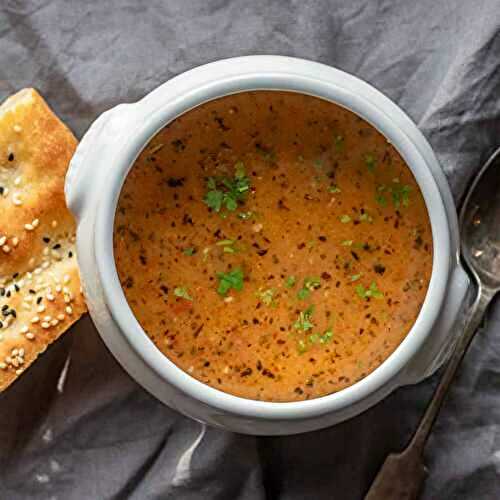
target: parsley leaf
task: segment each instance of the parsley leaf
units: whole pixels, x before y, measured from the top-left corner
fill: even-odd
[[[231,288],[237,291],[241,291],[243,287],[243,282],[244,276],[243,272],[241,268],[236,268],[226,273],[217,273],[217,277],[219,281],[217,292],[221,295],[225,296]]]
[[[246,175],[244,165],[241,161],[235,164],[235,173],[234,178],[224,177],[210,177],[207,181],[207,192],[204,199],[205,204],[215,212],[220,212],[223,207],[229,211],[235,211],[239,203],[243,203],[250,188],[250,180]]]
[[[344,223],[349,223],[351,221],[351,217],[349,215],[345,214],[343,214],[340,218],[340,222],[346,224]]]
[[[319,277],[305,277],[302,288],[298,291],[297,296],[298,299],[303,300],[309,297],[311,292],[321,286],[321,282]]]
[[[276,291],[277,290],[271,289],[262,290],[260,289],[256,294],[260,301],[263,303],[267,306],[275,306],[276,304],[275,300],[274,299]]]
[[[298,330],[301,330],[305,332],[313,328],[315,326],[312,322],[312,315],[314,311],[314,306],[312,305],[305,310],[300,312],[297,320],[294,324],[293,327]]]
[[[364,160],[367,167],[368,171],[373,173],[375,170],[376,165],[376,161],[373,155],[371,154],[367,154],[364,156]]]
[[[191,256],[195,254],[196,253],[196,249],[193,247],[188,247],[183,250],[183,253],[188,256]]]
[[[356,293],[362,298],[365,299],[372,297],[375,298],[383,298],[383,294],[378,288],[375,282],[372,282],[367,290],[362,284],[357,285],[355,288]]]
[[[328,191],[328,192],[333,193],[340,193],[341,191],[341,190],[338,186],[334,184],[334,185],[329,186]]]
[[[175,296],[186,300],[192,301],[193,299],[190,295],[187,288],[185,287],[175,287],[173,292]]]
[[[285,286],[288,288],[292,288],[296,283],[296,277],[294,276],[289,276],[285,281]]]

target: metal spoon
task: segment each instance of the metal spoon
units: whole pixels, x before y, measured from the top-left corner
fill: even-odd
[[[477,295],[465,324],[464,331],[457,343],[431,401],[413,437],[405,449],[400,453],[389,454],[364,500],[412,500],[417,498],[428,472],[423,461],[423,450],[451,383],[492,299],[500,289],[500,147],[487,161],[472,184],[465,198],[460,214],[461,249],[464,262],[476,282]]]

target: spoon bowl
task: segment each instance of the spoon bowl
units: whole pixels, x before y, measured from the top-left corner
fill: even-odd
[[[495,291],[500,290],[500,147],[495,152],[485,164],[474,181],[464,201],[459,219],[461,235],[461,244],[462,256],[471,272],[481,285]]]

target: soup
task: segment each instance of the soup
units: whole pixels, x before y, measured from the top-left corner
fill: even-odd
[[[346,109],[315,97],[279,91],[255,91],[228,96],[203,104],[176,119],[157,134],[139,156],[126,179],[117,206],[114,233],[114,254],[119,277],[128,303],[142,327],[161,352],[189,375],[215,388],[245,398],[269,401],[295,401],[319,397],[348,387],[374,370],[397,348],[412,327],[426,295],[432,267],[432,237],[427,211],[416,181],[396,150],[372,126]]]

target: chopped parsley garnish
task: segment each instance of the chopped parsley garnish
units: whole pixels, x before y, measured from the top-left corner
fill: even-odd
[[[285,286],[288,288],[293,288],[293,287],[296,283],[296,277],[294,276],[290,276],[286,278],[285,282]]]
[[[362,273],[357,274],[353,275],[352,275],[350,279],[351,279],[351,283],[352,282],[356,281],[360,279],[362,275]]]
[[[247,220],[251,218],[255,215],[254,212],[250,211],[246,211],[248,212],[239,212],[237,217],[243,220]]]
[[[334,137],[334,142],[336,150],[340,152],[341,151],[342,151],[344,147],[345,141],[344,137],[342,135],[338,135]]]
[[[376,165],[376,161],[373,155],[371,154],[367,154],[364,156],[364,160],[367,167],[368,171],[373,173],[375,169]]]
[[[381,298],[383,297],[383,293],[379,290],[375,282],[372,282],[367,290],[362,284],[358,284],[355,288],[356,292],[361,298],[366,299],[371,297],[376,298]]]
[[[192,301],[193,299],[191,295],[189,293],[187,287],[175,287],[173,292],[175,296],[186,300]]]
[[[341,191],[341,189],[336,185],[332,185],[328,187],[328,192],[333,193],[340,193]]]
[[[387,206],[387,198],[384,193],[390,194],[392,199],[393,204],[396,209],[399,209],[402,204],[405,208],[409,206],[409,195],[412,190],[411,186],[399,183],[399,179],[395,178],[392,182],[392,186],[388,186],[384,184],[378,186],[376,192],[375,196],[375,200],[383,207]]]
[[[231,288],[237,291],[241,291],[243,287],[243,282],[244,276],[243,272],[241,268],[236,268],[226,273],[217,273],[217,277],[219,281],[219,284],[217,290],[219,294],[224,296],[228,293]]]
[[[297,296],[298,299],[303,300],[309,297],[311,292],[321,286],[321,282],[319,277],[305,277],[302,288],[298,291]]]
[[[349,215],[345,214],[344,214],[340,216],[340,222],[346,224],[344,223],[349,223],[351,221],[351,217]]]
[[[342,246],[352,246],[353,244],[353,240],[344,240],[341,242]]]
[[[188,247],[183,250],[183,253],[188,256],[191,256],[195,254],[196,253],[196,249],[193,247]]]
[[[224,208],[229,211],[235,211],[240,203],[244,201],[250,188],[250,180],[246,175],[244,165],[241,161],[235,164],[235,173],[234,178],[226,177],[208,177],[207,184],[208,191],[205,196],[204,201],[209,208],[218,213]]]
[[[264,290],[259,290],[256,294],[260,301],[266,305],[267,306],[276,306],[275,298],[276,290],[272,289],[268,289]]]
[[[297,342],[297,349],[300,355],[308,351],[309,347],[314,345],[321,344],[325,344],[331,341],[333,337],[333,331],[330,327],[323,334],[317,333],[313,333],[307,336],[306,339],[299,339]]]
[[[411,191],[411,187],[408,185],[403,185],[395,183],[391,190],[393,203],[396,209],[400,208],[401,204],[405,207],[409,207],[409,195]]]
[[[223,247],[223,251],[226,253],[236,253],[239,249],[235,246],[237,242],[237,240],[229,239],[224,239],[226,240],[221,240],[215,243],[218,247],[219,246]]]
[[[314,311],[314,306],[312,305],[305,310],[300,312],[297,321],[293,324],[294,329],[299,330],[306,332],[314,327],[314,325],[312,322],[312,315]]]
[[[366,221],[370,223],[373,222],[373,217],[371,217],[365,210],[359,217],[359,221],[362,221],[360,222]]]

